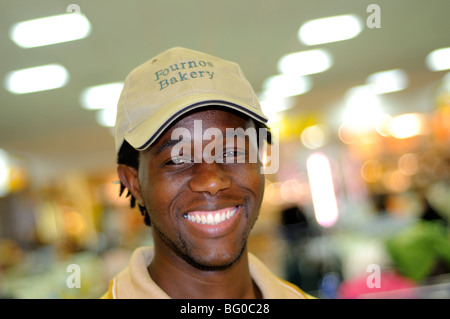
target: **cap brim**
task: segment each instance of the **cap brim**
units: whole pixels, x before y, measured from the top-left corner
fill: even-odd
[[[252,118],[261,123],[266,124],[268,120],[262,112],[253,106],[245,105],[241,102],[230,99],[218,99],[217,94],[203,94],[200,100],[198,95],[185,97],[180,101],[173,102],[163,107],[147,118],[131,131],[124,136],[125,140],[136,149],[141,151],[146,149],[174,122],[182,115],[194,109],[210,106],[223,106],[240,112],[247,115]]]

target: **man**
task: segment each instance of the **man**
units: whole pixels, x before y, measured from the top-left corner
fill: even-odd
[[[247,239],[259,213],[264,190],[264,175],[258,154],[264,135],[270,142],[270,135],[266,127],[267,119],[262,112],[254,92],[238,65],[203,53],[183,48],[173,48],[162,53],[133,70],[126,79],[118,106],[115,134],[116,148],[118,155],[118,172],[121,182],[121,193],[127,188],[132,207],[137,203],[147,225],[152,227],[154,247],[138,248],[132,255],[129,266],[113,279],[104,298],[222,298],[226,299],[249,298],[309,298],[299,288],[276,277],[254,256],[247,251]]]

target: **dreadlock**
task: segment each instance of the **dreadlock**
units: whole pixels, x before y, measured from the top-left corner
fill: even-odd
[[[139,161],[139,152],[135,149],[125,140],[124,141],[119,151],[118,155],[117,164],[124,164],[134,168],[138,171]],[[150,217],[147,211],[145,206],[138,205],[139,209],[141,213],[144,218],[144,222],[147,226],[151,226],[151,222]],[[126,198],[130,196],[130,207],[133,208],[136,206],[136,201],[135,197],[131,194],[130,190],[127,190]],[[119,196],[123,196],[122,195],[127,187],[120,181],[120,189]]]

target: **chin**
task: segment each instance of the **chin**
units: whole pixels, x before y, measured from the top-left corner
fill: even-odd
[[[201,258],[195,257],[186,259],[192,266],[200,270],[207,271],[222,271],[228,269],[237,263],[242,257],[246,247],[245,244],[237,253],[231,254],[212,254],[206,258]]]

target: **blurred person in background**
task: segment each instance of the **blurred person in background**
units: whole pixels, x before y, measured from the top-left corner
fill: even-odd
[[[247,238],[258,217],[264,191],[264,177],[260,158],[252,162],[251,153],[260,151],[255,141],[266,139],[270,143],[270,134],[266,125],[267,119],[262,112],[254,92],[238,65],[201,52],[180,48],[172,48],[151,59],[132,71],[126,79],[118,106],[115,134],[118,169],[121,185],[121,195],[126,189],[133,208],[137,203],[147,225],[152,228],[154,247],[137,247],[130,260],[129,266],[112,279],[108,291],[102,298],[249,298],[277,298],[306,299],[311,297],[296,286],[277,277],[256,257],[247,251]],[[229,137],[230,128],[232,132],[254,130],[259,135],[255,139],[237,134]]]

